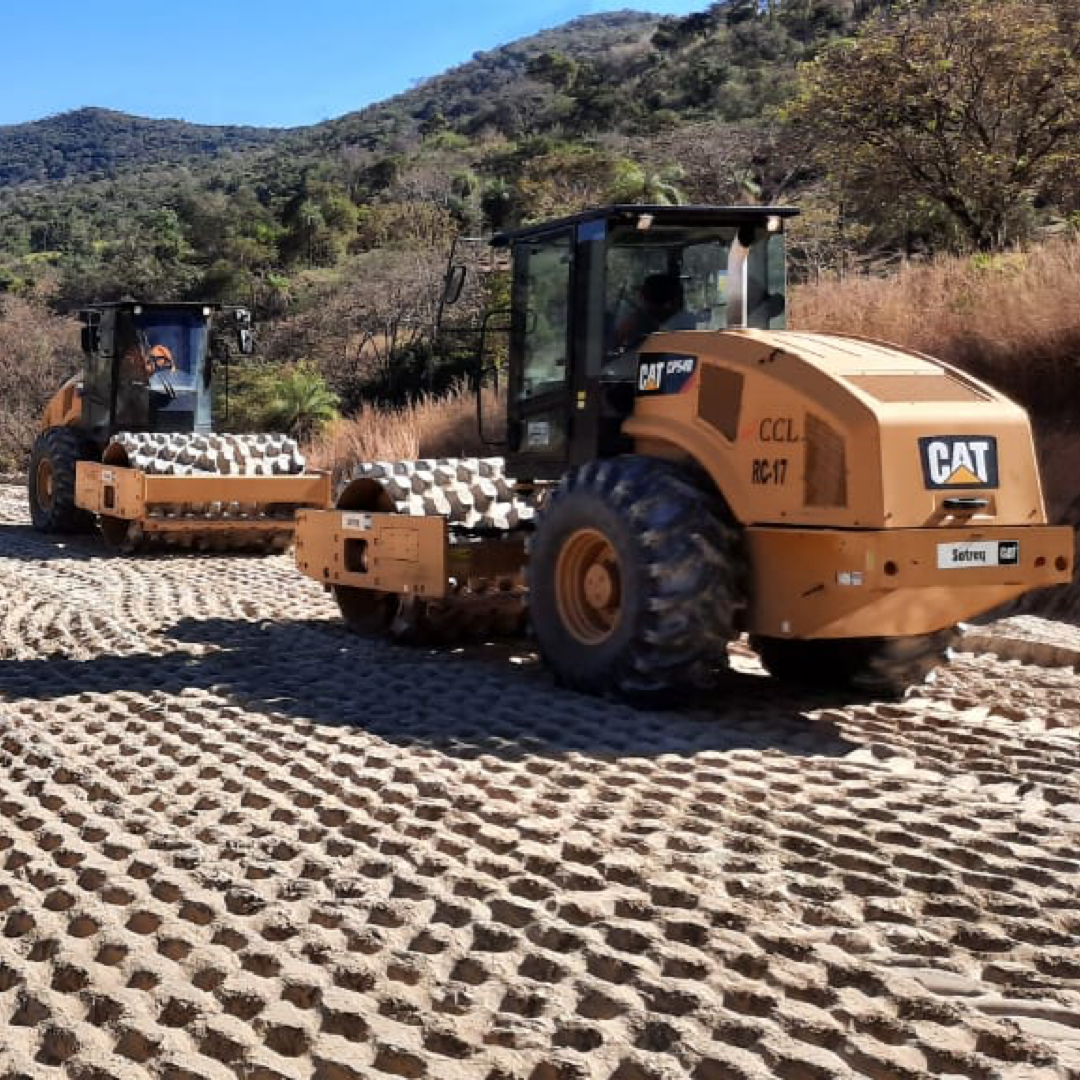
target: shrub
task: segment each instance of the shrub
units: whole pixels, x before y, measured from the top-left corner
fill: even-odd
[[[270,429],[288,433],[301,442],[308,441],[325,430],[337,416],[338,399],[329,389],[323,376],[307,365],[298,364],[280,374],[276,380],[266,414],[266,424]]]
[[[43,303],[34,298],[2,295],[0,301],[0,471],[6,473],[22,473],[39,426],[42,409],[65,380],[79,369],[78,326],[73,321],[51,314]]]

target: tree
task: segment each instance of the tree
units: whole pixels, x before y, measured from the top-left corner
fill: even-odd
[[[1070,0],[923,0],[871,18],[860,35],[829,47],[801,72],[800,92],[786,117],[808,137],[817,157],[843,195],[870,193],[882,201],[919,195],[946,209],[973,247],[986,251],[1007,242],[1014,219],[1052,175],[1080,160],[1080,24]]]
[[[578,76],[579,65],[574,59],[560,52],[545,51],[527,62],[525,71],[533,79],[550,84],[557,91],[564,92],[572,88]]]
[[[46,305],[46,296],[8,296],[0,296],[0,399],[5,404],[0,412],[0,471],[17,472],[24,470],[32,443],[39,430],[42,409],[64,380],[79,369],[78,326],[74,321],[51,314]]]
[[[281,377],[268,409],[267,422],[272,429],[285,431],[302,443],[309,441],[337,417],[337,398],[328,388],[322,375],[305,365],[298,365]]]
[[[612,202],[645,203],[668,205],[677,205],[684,201],[677,185],[684,175],[678,166],[669,166],[659,171],[650,171],[630,159],[621,159],[615,162],[613,179],[607,193],[607,200]]]

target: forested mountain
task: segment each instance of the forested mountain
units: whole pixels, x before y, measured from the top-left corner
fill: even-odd
[[[150,120],[98,108],[84,108],[34,122],[0,127],[0,188],[42,181],[89,180],[113,176],[126,169],[177,163],[189,159],[208,159],[273,143],[283,137],[284,131],[252,127],[195,125],[178,120]]]
[[[390,100],[312,127],[287,131],[203,127],[88,109],[0,130],[0,287],[25,290],[48,274],[59,280],[58,304],[127,291],[203,296],[246,295],[272,311],[296,293],[296,273],[343,266],[343,261],[378,247],[441,243],[456,230],[492,228],[606,198],[745,198],[768,174],[766,112],[791,94],[797,62],[877,6],[874,0],[724,0],[682,20],[624,12],[587,17],[485,53]]]
[[[557,58],[551,68],[561,71],[566,80],[582,69],[602,65],[604,70],[626,74],[637,58],[651,50],[650,39],[658,25],[658,17],[629,11],[583,17],[487,52],[478,52],[469,62],[427,79],[401,95],[310,129],[299,142],[323,150],[349,146],[373,151],[394,137],[448,130],[474,137],[488,131],[520,131],[537,123],[550,127],[564,102],[558,101],[559,78],[547,82],[537,76],[547,58]]]
[[[823,31],[844,29],[859,4],[849,0],[812,4],[797,18],[791,2],[766,33],[745,4],[724,3],[682,20],[628,11],[589,16],[488,51],[389,100],[306,129],[201,126],[178,120],[154,120],[88,107],[30,123],[0,127],[0,188],[45,181],[115,179],[122,171],[182,163],[194,169],[236,151],[278,145],[293,153],[320,155],[344,149],[374,151],[404,139],[448,130],[475,139],[496,132],[511,138],[548,132],[652,131],[699,116],[741,119],[759,115],[765,104],[782,99],[790,88],[793,63]]]

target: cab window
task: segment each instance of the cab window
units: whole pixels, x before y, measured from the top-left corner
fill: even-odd
[[[570,331],[570,284],[571,264],[570,233],[523,246],[517,252],[520,289],[518,318],[522,339],[523,358],[521,396],[528,398],[565,388],[568,378],[567,356]]]

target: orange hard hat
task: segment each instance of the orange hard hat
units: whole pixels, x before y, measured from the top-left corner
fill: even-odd
[[[156,344],[150,350],[149,355],[153,358],[160,360],[171,365],[173,361],[171,352],[166,345]]]

